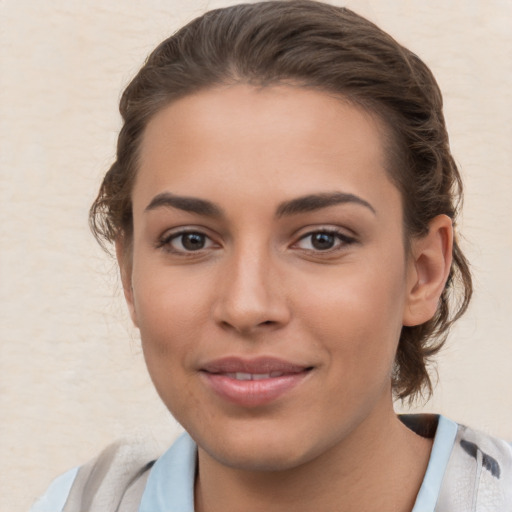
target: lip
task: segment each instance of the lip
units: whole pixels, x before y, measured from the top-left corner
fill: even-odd
[[[253,359],[245,359],[237,357],[228,357],[209,362],[202,366],[200,370],[201,376],[210,389],[222,398],[234,404],[244,407],[255,407],[270,404],[300,384],[310,373],[312,367],[298,364],[272,357],[261,357]],[[236,378],[236,373],[243,374],[243,378],[248,378],[248,374],[256,376],[256,380],[240,380]]]

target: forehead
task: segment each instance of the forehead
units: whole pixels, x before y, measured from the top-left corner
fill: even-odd
[[[223,132],[231,130],[272,147],[278,134],[280,143],[284,145],[292,137],[303,136],[310,144],[321,139],[334,150],[342,147],[340,136],[347,140],[365,138],[368,143],[366,152],[371,158],[375,152],[381,156],[382,147],[381,140],[385,131],[380,120],[362,108],[351,103],[345,98],[314,89],[295,86],[277,86],[259,87],[243,84],[207,89],[184,97],[171,103],[159,111],[150,121],[145,130],[142,145],[142,154],[147,154],[166,134],[174,137],[165,142],[179,145],[190,140],[190,136],[201,138],[203,143],[226,144],[227,140],[223,140]],[[354,130],[339,132],[341,124],[354,124]],[[234,144],[240,141],[232,139]]]
[[[258,88],[246,84],[205,90],[172,103],[156,114],[146,128],[141,146],[139,174],[136,181],[135,196],[144,195],[148,201],[151,195],[165,190],[190,195],[192,187],[195,196],[207,196],[231,187],[237,187],[241,195],[253,196],[259,193],[266,194],[296,195],[340,189],[344,192],[378,197],[388,189],[390,184],[385,167],[384,130],[376,117],[338,97],[316,90],[287,86],[278,86]]]

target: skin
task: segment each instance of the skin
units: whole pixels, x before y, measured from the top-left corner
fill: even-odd
[[[203,91],[170,104],[148,123],[141,146],[140,166],[132,194],[134,227],[133,247],[128,255],[122,240],[117,245],[124,289],[131,315],[140,332],[149,373],[164,403],[198,444],[199,469],[196,484],[196,509],[203,512],[226,511],[320,510],[397,512],[411,510],[427,465],[431,443],[408,430],[393,413],[390,375],[402,325],[422,324],[432,316],[449,271],[452,238],[451,221],[443,215],[432,220],[428,236],[412,241],[410,253],[404,249],[402,202],[399,192],[386,175],[382,124],[366,112],[322,92],[286,86],[260,88],[239,85]],[[207,361],[233,355],[246,358],[268,355],[313,368],[299,384],[267,405],[245,408],[225,400],[208,386],[200,370]],[[306,211],[276,215],[284,203],[313,194],[334,192],[359,198]],[[209,210],[188,211],[191,201],[169,204],[161,194],[199,198],[213,203]],[[183,229],[196,233],[196,251],[181,234]],[[313,234],[327,232],[327,247],[315,245]]]

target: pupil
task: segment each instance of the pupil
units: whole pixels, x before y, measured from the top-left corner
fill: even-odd
[[[325,233],[318,233],[313,235],[312,243],[313,247],[320,250],[324,250],[332,248],[335,242],[335,238],[333,235]]]
[[[195,233],[191,233],[183,235],[182,242],[183,246],[188,250],[198,250],[203,248],[205,243],[205,239],[204,235],[199,234]]]

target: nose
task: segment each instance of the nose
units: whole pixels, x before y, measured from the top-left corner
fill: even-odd
[[[290,318],[290,311],[287,303],[285,290],[279,277],[280,273],[277,265],[273,264],[270,256],[262,254],[257,254],[253,251],[240,251],[237,255],[225,262],[225,270],[220,277],[218,291],[213,313],[215,320],[222,328],[246,335],[279,328],[287,324]]]

